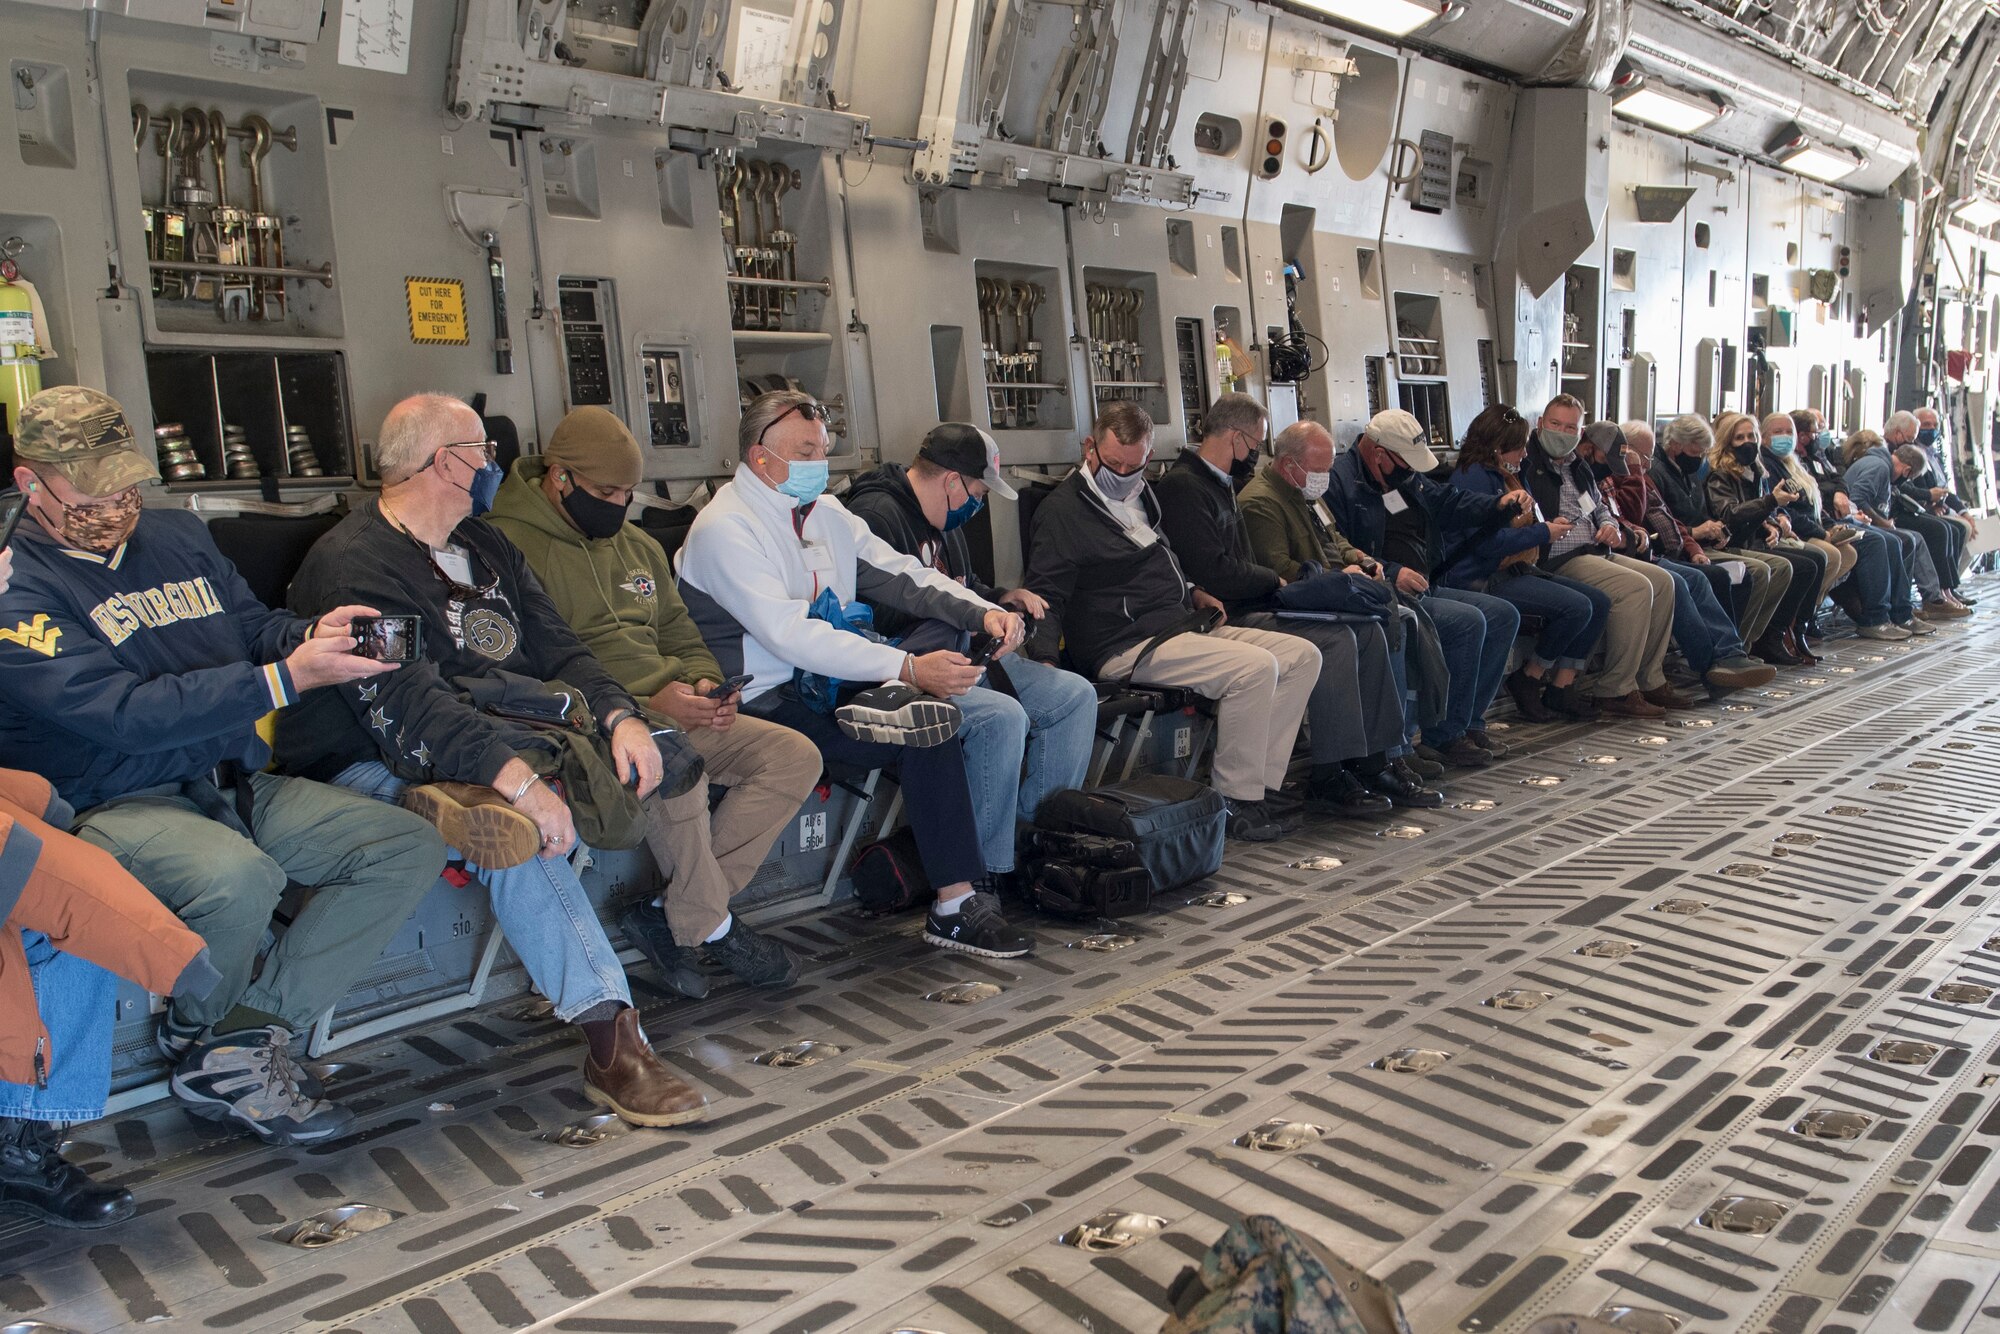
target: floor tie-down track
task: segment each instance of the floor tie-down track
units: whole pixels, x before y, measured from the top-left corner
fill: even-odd
[[[1970,1331],[2000,1319],[2000,938],[2000,623],[1982,614],[1932,649],[1838,641],[1820,670],[1660,724],[1508,731],[1529,753],[1453,785],[1453,807],[1383,826],[1339,824],[1269,848],[1234,845],[1216,888],[1248,901],[1183,907],[1120,928],[1133,942],[1106,952],[1077,947],[1087,930],[1043,925],[1038,957],[1006,964],[932,952],[906,923],[817,914],[781,929],[816,960],[792,992],[646,1004],[653,1036],[716,1100],[714,1124],[666,1133],[595,1127],[575,1081],[580,1049],[560,1026],[517,1006],[345,1054],[333,1089],[364,1117],[343,1144],[278,1153],[207,1134],[168,1106],[80,1129],[71,1155],[133,1185],[141,1218],[94,1236],[0,1222],[0,1315],[95,1331],[167,1316],[182,1329],[560,1330],[1153,1331],[1166,1285],[1237,1215],[1274,1212],[1397,1286],[1417,1331],[1522,1330],[1545,1314],[1626,1307],[1678,1317],[1683,1331]],[[1096,1255],[1055,1243],[1059,1234],[1107,1209],[1162,1217],[1160,1234]],[[352,1202],[390,1211],[385,1227],[306,1249],[272,1239],[310,1215]],[[924,998],[958,981],[1005,988],[962,1008]],[[1235,1142],[1273,1120],[1308,1124],[1267,1151]],[[807,1041],[828,1045],[762,1063],[756,1058]]]

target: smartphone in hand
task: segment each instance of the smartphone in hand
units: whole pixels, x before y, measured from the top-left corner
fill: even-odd
[[[418,661],[423,657],[422,619],[414,615],[385,615],[381,616],[355,616],[350,623],[349,632],[356,642],[353,652],[358,656],[379,661],[401,663]]]
[[[983,666],[989,664],[1003,641],[989,634],[981,632],[974,635],[966,652],[967,661],[972,665]]]
[[[729,677],[713,686],[707,691],[702,693],[702,697],[721,701],[731,699],[753,680],[753,676],[747,673]]]

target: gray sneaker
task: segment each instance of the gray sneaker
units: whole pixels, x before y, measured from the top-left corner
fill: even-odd
[[[864,691],[835,710],[836,722],[847,736],[860,741],[923,748],[941,745],[956,736],[963,721],[957,705],[896,682]]]
[[[285,1028],[276,1027],[214,1036],[195,1043],[171,1076],[171,1090],[192,1115],[241,1125],[269,1144],[317,1144],[344,1133],[353,1125],[354,1114],[336,1105],[308,1095],[299,1087],[302,1073],[292,1060],[288,1048],[290,1034]]]
[[[1883,642],[1902,642],[1912,637],[1911,632],[1887,623],[1857,627],[1857,635],[1864,639]]]

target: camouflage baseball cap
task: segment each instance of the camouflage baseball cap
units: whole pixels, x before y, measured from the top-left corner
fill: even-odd
[[[82,386],[59,386],[39,392],[22,406],[17,423],[15,453],[20,460],[54,469],[84,495],[95,497],[111,496],[139,483],[159,479],[158,467],[140,446],[118,401],[100,391]]]

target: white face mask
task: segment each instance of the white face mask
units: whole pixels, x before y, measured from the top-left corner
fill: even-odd
[[[1317,501],[1327,492],[1330,482],[1330,472],[1308,472],[1301,488],[1304,498],[1309,502]]]

